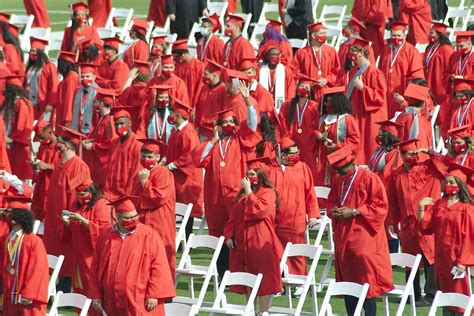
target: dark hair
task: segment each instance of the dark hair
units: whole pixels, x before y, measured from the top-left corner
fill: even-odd
[[[34,61],[30,59],[28,62],[27,69],[27,71],[32,68],[34,68],[35,70],[39,70],[44,66],[42,65],[50,61],[49,60],[49,59],[45,52],[41,49],[37,49],[36,51],[37,59]]]
[[[175,49],[177,50],[172,50],[172,53],[177,55],[179,56],[183,56],[185,54],[189,53],[189,50],[183,49]]]
[[[448,36],[444,34],[439,31],[435,31],[438,36],[438,40],[441,46],[442,45],[447,45],[452,46],[451,42],[448,37]]]
[[[90,62],[90,63],[95,61],[99,55],[99,47],[94,43],[86,47],[80,52],[79,59],[80,62]]]
[[[367,58],[368,58],[370,53],[369,52],[368,50],[361,46],[356,45],[352,45],[350,48],[350,51],[357,52],[362,52],[364,57]]]
[[[299,96],[296,94],[294,98],[291,101],[289,109],[289,115],[288,120],[289,124],[292,124],[294,121],[296,113],[296,108],[298,104],[299,100]],[[310,91],[309,100],[315,101],[314,100],[314,90],[312,86],[310,86]]]
[[[256,169],[252,169],[256,172],[258,178],[259,184],[255,186],[252,190],[252,192],[256,192],[261,188],[259,187],[269,188],[273,189],[276,195],[276,206],[277,210],[280,206],[280,198],[278,193],[274,188],[266,172],[263,170],[259,168],[254,168]],[[242,188],[234,199],[235,203],[236,202],[242,197],[245,192]]]
[[[345,114],[352,114],[353,110],[352,104],[351,103],[349,99],[342,93],[336,93],[329,95],[325,95],[322,99],[320,106],[320,113],[323,115],[328,113],[326,109],[326,106],[328,98],[332,99],[331,100],[332,114],[340,115]]]
[[[1,114],[3,118],[5,124],[5,128],[8,129],[13,121],[17,118],[15,117],[17,109],[16,103],[18,98],[26,98],[26,92],[23,87],[11,84],[6,84],[3,92],[5,97],[3,103],[2,102]]]
[[[60,136],[59,137],[60,141],[68,144],[71,148],[71,150],[75,151],[77,147],[77,145],[73,142],[67,138]]]
[[[73,63],[69,61],[62,59],[58,59],[58,72],[65,78],[71,70],[72,71],[77,72],[77,66]]]
[[[143,34],[142,34],[136,30],[135,29],[131,29],[134,30],[138,39],[143,41],[148,44],[148,42],[145,35]]]
[[[22,230],[27,234],[32,233],[35,220],[35,217],[33,212],[29,210],[25,209],[24,209],[15,208],[11,209],[11,219],[21,226]]]
[[[22,61],[24,61],[24,53],[21,47],[18,37],[15,37],[13,33],[11,33],[6,22],[0,22],[0,27],[2,30],[2,34],[3,40],[5,43],[14,45],[18,52]]]
[[[91,208],[96,204],[99,199],[105,198],[103,194],[99,188],[95,183],[93,183],[84,191],[91,193],[92,197],[91,201],[88,203],[88,207]],[[76,208],[80,208],[82,206],[77,200],[75,204]]]
[[[112,46],[108,45],[104,45],[104,50],[112,50],[116,52],[118,55],[118,49]]]
[[[382,130],[382,143],[383,147],[384,147],[391,150],[395,144],[399,142],[400,141],[398,137],[388,131]]]
[[[460,190],[459,193],[459,198],[462,202],[467,203],[472,203],[474,200],[466,184],[460,179],[456,176],[453,176],[454,179],[456,183]]]
[[[76,12],[74,12],[71,19],[72,24],[71,25],[70,30],[70,34],[68,42],[66,43],[66,47],[68,51],[73,51],[74,45],[74,32],[79,28],[79,24],[77,22],[75,18],[76,14]],[[89,15],[86,11],[86,23],[88,23]]]
[[[151,80],[151,76],[148,74],[143,73],[139,71],[137,72],[137,76],[134,81],[135,82],[142,82],[147,83]]]
[[[335,167],[334,165],[334,170],[335,168],[336,172],[340,170],[344,169],[350,166],[351,165],[353,165],[355,161],[353,158],[352,160],[340,167]]]
[[[292,145],[287,147],[281,151],[282,153],[287,155],[288,154],[289,154],[291,148],[296,147],[297,147],[297,144],[295,143]]]
[[[240,125],[237,117],[235,116],[231,116],[233,117],[233,121],[236,126],[239,126]],[[222,125],[223,121],[223,119],[218,119],[217,124],[218,125]]]
[[[260,123],[258,126],[262,136],[262,141],[259,142],[256,146],[256,151],[257,157],[261,157],[263,155],[263,151],[265,142],[269,142],[274,145],[278,144],[277,143],[275,133],[275,127],[271,122],[266,112],[262,112],[261,115]]]

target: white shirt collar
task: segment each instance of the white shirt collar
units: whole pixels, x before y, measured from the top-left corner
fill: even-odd
[[[11,233],[11,237],[13,238],[21,236],[23,234],[23,230],[21,229],[17,231],[16,232],[12,230]]]
[[[186,119],[180,126],[176,127],[180,132],[188,123],[188,122]]]

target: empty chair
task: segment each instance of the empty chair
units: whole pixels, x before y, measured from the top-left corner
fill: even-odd
[[[219,17],[220,22],[222,26],[225,24],[225,17],[228,6],[228,2],[227,1],[217,2],[209,2],[208,0],[207,7],[210,15],[214,14],[214,13],[218,15]]]
[[[200,307],[199,312],[229,315],[254,315],[255,313],[254,303],[263,275],[260,273],[256,275],[244,272],[234,272],[226,271],[223,277],[216,297],[212,306],[213,307]],[[228,304],[225,293],[226,287],[235,286],[245,286],[251,289],[248,299],[245,305],[232,304]]]
[[[109,14],[105,27],[106,28],[114,30],[120,39],[124,40],[128,34],[131,25],[134,9],[132,8],[112,8]],[[114,17],[117,21],[118,19],[124,20],[122,27],[114,26]]]
[[[411,316],[416,316],[415,297],[413,283],[415,276],[417,272],[422,258],[420,254],[416,256],[404,253],[390,253],[391,262],[392,266],[397,266],[411,269],[406,285],[395,285],[395,289],[391,291],[383,296],[385,312],[385,315],[389,315],[389,307],[388,296],[394,296],[400,298],[400,302],[396,314],[398,316],[404,315],[404,309],[409,296],[410,297],[411,311]]]
[[[354,316],[360,316],[362,311],[363,305],[369,289],[369,284],[366,283],[363,285],[351,282],[338,282],[332,281],[329,285],[321,307],[320,316],[329,316],[333,315],[332,311],[332,307],[330,304],[330,300],[332,296],[340,296],[345,295],[352,296],[358,298],[358,300],[354,314]]]
[[[449,38],[452,42],[454,39],[454,32],[459,31],[466,30],[469,21],[471,16],[471,9],[457,9],[449,8],[444,21],[442,22],[450,26],[449,21],[451,18],[453,22],[452,27],[453,28],[448,28],[447,32],[449,33]]]
[[[52,268],[52,273],[49,281],[48,288],[48,297],[53,297],[53,299],[56,295],[56,284],[59,274],[61,268],[64,260],[64,256],[62,254],[58,257],[51,255],[47,254],[48,260],[48,265],[51,270]]]
[[[273,3],[265,2],[263,5],[261,13],[259,17],[257,24],[265,24],[267,23],[268,13],[276,13],[278,16],[278,18],[276,19],[280,20],[279,13],[279,7],[278,3]]]
[[[29,46],[30,36],[32,25],[34,20],[34,16],[32,15],[19,15],[13,14],[10,16],[9,23],[10,23],[17,26],[20,30],[23,29],[23,30],[19,36],[20,45],[24,51],[29,51]]]
[[[175,213],[176,217],[176,221],[178,230],[177,229],[176,236],[176,251],[178,250],[180,243],[183,243],[183,249],[186,245],[186,226],[189,220],[193,205],[192,203],[186,204],[180,203],[176,203]]]
[[[174,315],[178,315],[183,316],[187,315],[191,316],[196,314],[196,312],[194,306],[184,305],[186,304],[174,303],[168,303],[164,304],[165,311],[165,315],[173,316]]]
[[[342,24],[347,7],[348,6],[342,5],[343,6],[333,5],[324,5],[320,15],[319,21],[321,22],[327,27],[336,28],[334,29],[342,30]]]
[[[463,314],[465,316],[469,316],[472,311],[474,303],[474,295],[468,296],[462,294],[456,293],[444,293],[440,291],[437,291],[428,315],[431,316],[436,316],[436,312],[438,307],[456,307],[461,308],[465,310]]]
[[[307,39],[301,39],[295,38],[292,38],[288,39],[292,48],[295,49],[297,49],[305,47],[307,44]]]
[[[75,293],[65,293],[65,294],[61,291],[59,291],[56,296],[51,307],[49,314],[51,316],[59,316],[58,307],[73,307],[81,309],[79,316],[87,316],[92,300],[83,295]]]
[[[115,30],[106,28],[97,28],[97,31],[99,35],[100,39],[107,38],[115,37]]]

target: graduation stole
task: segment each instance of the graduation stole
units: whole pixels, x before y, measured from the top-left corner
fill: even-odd
[[[354,79],[362,75],[370,65],[370,61],[368,61],[368,62],[358,69],[354,76],[350,79],[346,93],[346,97],[349,99],[350,99],[354,89]]]
[[[259,81],[266,90],[272,92],[273,89],[274,101],[274,105],[276,111],[279,115],[281,107],[285,100],[285,67],[283,64],[279,63],[276,67],[275,71],[275,75],[274,82],[271,82],[271,71],[267,63],[261,66],[260,73],[260,79]]]
[[[7,251],[9,258],[9,264],[7,268],[9,273],[14,276],[14,280],[12,288],[12,292],[10,294],[10,302],[13,304],[19,304],[21,296],[19,294],[19,286],[18,282],[20,257],[21,252],[22,244],[25,234],[20,235],[15,241],[12,246],[10,245],[11,235],[9,237],[7,244]]]
[[[33,106],[36,106],[38,101],[39,81],[39,77],[42,71],[42,68],[38,69],[32,68],[30,68],[27,73],[28,91],[28,97],[31,102]]]
[[[384,168],[386,164],[386,160],[385,159],[387,152],[386,152],[384,147],[380,146],[372,155],[369,162],[368,166],[371,171],[379,172],[383,171]]]
[[[79,88],[76,93],[74,99],[73,113],[72,124],[72,128],[82,133],[87,135],[90,131],[92,123],[93,113],[93,105],[96,93],[96,90],[93,88],[97,86],[94,82],[94,84],[87,88],[88,93],[84,102],[84,106],[82,106],[84,92],[83,88]],[[78,126],[80,116],[82,116],[82,122],[81,126]]]
[[[335,127],[336,135],[336,139],[334,140],[336,144],[342,142],[347,136],[347,130],[345,118],[346,114],[339,115],[329,114],[324,115],[326,116],[321,117],[319,121],[318,130],[320,130],[324,122],[325,126],[324,128],[326,133],[331,124],[336,124],[336,129]],[[324,185],[329,186],[331,185],[331,167],[327,161],[325,166]]]
[[[205,53],[209,43],[211,39],[214,34],[212,32],[207,39],[204,36],[202,39],[201,50],[200,54],[201,52],[200,60],[203,61],[204,61],[205,57]]]
[[[411,113],[414,117],[414,119],[410,128],[409,134],[409,138],[407,139],[414,139],[418,137],[419,131],[419,114],[415,109],[411,107],[408,107],[405,109],[406,113]]]

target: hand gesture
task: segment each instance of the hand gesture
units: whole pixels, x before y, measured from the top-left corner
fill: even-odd
[[[175,21],[176,19],[176,15],[174,14],[169,14],[168,17],[169,17],[171,21]]]
[[[247,84],[245,81],[241,80],[240,81],[240,85],[239,90],[244,98],[248,98],[250,95],[250,90],[249,88],[250,84]]]
[[[321,88],[325,86],[326,86],[327,82],[328,83],[327,79],[323,78],[320,79],[316,81],[316,85],[320,87]]]
[[[93,144],[92,146],[92,142],[88,141],[83,141],[82,144],[83,148],[89,151],[92,150]]]
[[[312,228],[317,225],[318,221],[318,219],[316,218],[309,218],[308,223],[307,221],[307,226],[310,228]]]
[[[394,99],[396,103],[401,105],[401,104],[405,102],[405,100],[403,96],[397,93],[394,93]]]
[[[419,209],[423,208],[424,210],[425,206],[430,205],[434,205],[434,199],[430,197],[426,197],[422,199],[419,203]]]
[[[220,135],[222,132],[222,127],[218,125],[215,125],[214,130],[214,135],[211,141],[212,144],[214,144],[219,141],[220,137]]]
[[[139,69],[135,67],[131,69],[129,73],[129,79],[133,79],[132,80],[136,79],[136,78],[138,75]]]
[[[156,307],[158,303],[158,299],[152,298],[147,298],[145,302],[145,306],[147,311],[150,312]]]
[[[138,174],[139,179],[142,184],[144,184],[146,182],[150,175],[150,171],[148,169],[144,168],[145,169],[140,170]]]
[[[78,222],[82,221],[83,217],[79,214],[75,213],[71,213],[69,217],[69,221],[73,220],[74,221],[78,221]]]
[[[362,82],[361,76],[359,76],[354,79],[354,85],[357,89],[362,90],[363,90],[364,86],[363,81]]]
[[[244,177],[241,181],[241,188],[246,192],[250,192],[251,190],[251,185],[249,179],[246,177]]]
[[[334,142],[326,141],[325,140],[324,145],[329,153],[330,153],[334,152],[337,148],[337,146]]]
[[[320,141],[322,141],[326,140],[327,136],[327,132],[324,132],[316,131],[316,139]]]

